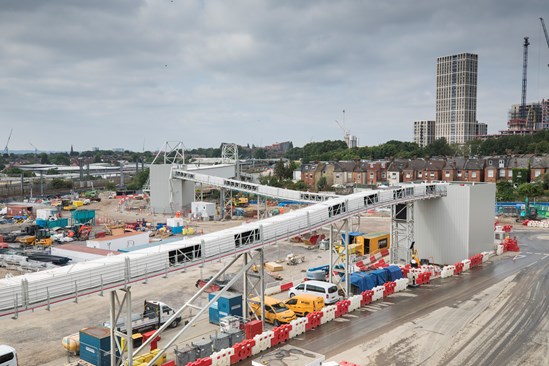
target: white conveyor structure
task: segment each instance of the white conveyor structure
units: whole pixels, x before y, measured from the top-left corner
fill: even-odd
[[[277,198],[315,203],[307,207],[269,218],[216,232],[162,244],[153,244],[147,248],[114,256],[23,275],[0,279],[0,317],[11,315],[16,317],[19,312],[48,306],[53,303],[72,299],[76,301],[83,295],[125,288],[129,285],[138,283],[152,277],[159,276],[226,257],[249,252],[263,247],[353,216],[370,209],[428,199],[436,199],[447,195],[447,183],[406,184],[400,187],[365,191],[345,196],[334,196],[285,190],[276,188],[190,173],[176,170],[173,174],[182,178],[249,192]]]

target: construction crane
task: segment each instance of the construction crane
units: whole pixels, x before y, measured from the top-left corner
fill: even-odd
[[[522,94],[521,99],[520,116],[521,120],[526,118],[526,105],[527,83],[527,73],[528,55],[529,37],[524,37],[523,52],[523,62],[522,85]]]
[[[13,129],[14,128],[12,128],[9,135],[4,149],[4,153],[7,155],[9,155],[9,151],[8,146],[12,135]]]
[[[350,130],[347,130],[345,127],[345,110],[343,110],[343,121],[342,125],[338,120],[334,120],[343,131],[344,133],[344,140],[348,147],[349,148],[351,148],[351,139]]]
[[[36,156],[37,155],[37,151],[38,151],[36,147],[37,146],[34,146],[30,141],[29,143],[34,149],[34,155]]]
[[[542,17],[538,18],[540,19],[544,33],[545,37],[548,47],[549,49],[549,37],[544,21]],[[548,66],[549,68],[549,63]]]

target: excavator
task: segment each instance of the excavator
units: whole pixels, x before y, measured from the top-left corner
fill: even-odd
[[[516,219],[516,222],[522,222],[526,220],[536,220],[538,217],[538,211],[536,207],[530,205],[528,197],[526,197],[525,202],[525,206],[524,210],[521,210]]]

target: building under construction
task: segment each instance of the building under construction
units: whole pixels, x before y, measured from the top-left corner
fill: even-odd
[[[540,102],[536,102],[523,105],[519,104],[513,105],[509,111],[508,128],[507,130],[499,131],[504,135],[527,135],[544,130],[549,129],[549,99],[545,99]]]

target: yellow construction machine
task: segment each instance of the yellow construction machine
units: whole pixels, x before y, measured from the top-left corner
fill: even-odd
[[[414,248],[415,244],[415,241],[413,241],[410,246],[411,262],[411,267],[416,268],[418,268],[421,264],[418,253],[417,249]]]

